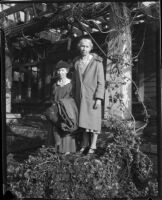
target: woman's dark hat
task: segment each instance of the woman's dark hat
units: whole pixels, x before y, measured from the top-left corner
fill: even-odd
[[[61,68],[70,68],[72,66],[70,64],[66,62],[61,60],[61,61],[58,62],[56,66],[56,70],[60,69]]]

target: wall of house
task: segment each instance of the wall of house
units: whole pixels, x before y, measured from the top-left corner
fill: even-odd
[[[146,128],[144,129],[142,137],[143,137],[145,142],[144,143],[142,147],[143,151],[156,155],[157,151],[157,142],[158,118],[158,114],[157,116],[160,107],[157,103],[158,97],[158,87],[160,87],[158,80],[159,71],[160,53],[160,34],[159,26],[156,26],[156,24],[147,24],[146,28],[145,39],[143,47],[139,57],[138,67],[138,71],[137,75],[138,77],[138,81],[137,83],[139,87],[140,95],[142,98],[147,109],[149,116],[149,122]],[[140,110],[143,112],[144,110],[145,109]],[[162,88],[162,83],[161,86]]]
[[[158,26],[151,24],[145,24],[141,25],[138,25],[135,29],[134,39],[136,43],[134,46],[134,55],[137,55],[139,52],[137,63],[135,63],[134,77],[133,77],[136,83],[139,90],[139,92],[140,98],[134,99],[136,98],[133,99],[134,103],[134,109],[133,109],[135,116],[139,116],[138,113],[139,111],[142,115],[143,110],[140,104],[139,105],[139,100],[142,100],[145,104],[147,108],[148,112],[149,115],[153,118],[155,118],[157,113],[157,71],[159,63],[159,45],[160,39],[159,34],[159,30]]]
[[[145,64],[144,71],[144,101],[148,108],[149,113],[150,115],[155,117],[157,113],[157,76],[156,76],[159,59],[157,58],[159,46],[158,48],[158,37],[156,28],[150,25],[148,25],[148,30],[146,33],[146,40],[143,51],[144,51],[144,60]]]

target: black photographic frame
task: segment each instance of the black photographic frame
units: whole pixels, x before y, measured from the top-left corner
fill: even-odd
[[[2,146],[2,177],[3,193],[5,193],[6,189],[6,178],[7,174],[6,169],[7,168],[6,155],[7,151],[6,150],[6,103],[5,96],[6,98],[5,79],[5,34],[3,28],[1,28],[0,31],[1,42],[0,43],[0,48],[1,68],[1,120],[2,126],[1,130],[2,132],[1,136]],[[156,197],[150,197],[150,199],[158,200],[162,199],[162,161],[161,157],[162,153],[162,113],[161,109],[162,105],[161,82],[161,72],[162,68],[161,63],[161,44],[160,46],[161,41],[159,37],[156,42],[157,42],[158,51],[157,58],[156,78],[157,92],[157,144],[158,150],[157,148],[158,162],[158,173],[159,177],[158,184],[158,196]],[[53,1],[55,0],[50,1],[42,0],[43,1],[35,0],[26,0],[22,1],[16,0],[15,1],[11,0],[2,0],[1,3],[27,3],[46,2],[44,3],[53,2],[60,2],[58,3],[64,2],[63,0],[59,1]],[[140,198],[137,199],[146,199],[142,197]],[[76,1],[71,1],[74,2],[78,2]],[[87,1],[82,1],[85,2]]]

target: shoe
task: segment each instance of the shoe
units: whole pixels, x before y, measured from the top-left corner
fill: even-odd
[[[69,155],[70,153],[71,152],[66,152],[65,155]]]
[[[83,153],[85,151],[86,147],[83,147],[80,149],[80,153]]]
[[[88,154],[94,154],[96,150],[96,148],[89,148]]]

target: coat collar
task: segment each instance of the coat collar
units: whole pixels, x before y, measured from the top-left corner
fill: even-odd
[[[82,74],[80,70],[79,63],[80,57],[77,57],[76,64],[76,70],[78,71],[81,82],[83,82],[86,77],[92,63],[94,59],[94,56],[93,56],[90,61],[85,70],[83,74]]]
[[[88,71],[89,71],[94,60],[94,56],[93,56],[90,61],[85,70],[82,76],[82,80],[84,81],[86,77],[87,73],[88,75]]]
[[[93,56],[88,65],[84,72],[84,74],[82,75],[80,70],[78,66],[78,61],[79,63],[80,56],[78,56],[75,60],[76,66],[77,64],[77,69],[79,73],[79,76],[82,83],[86,78],[89,70],[90,70],[91,66],[94,61],[102,62],[102,58],[96,54],[95,53],[91,53],[92,57]]]

